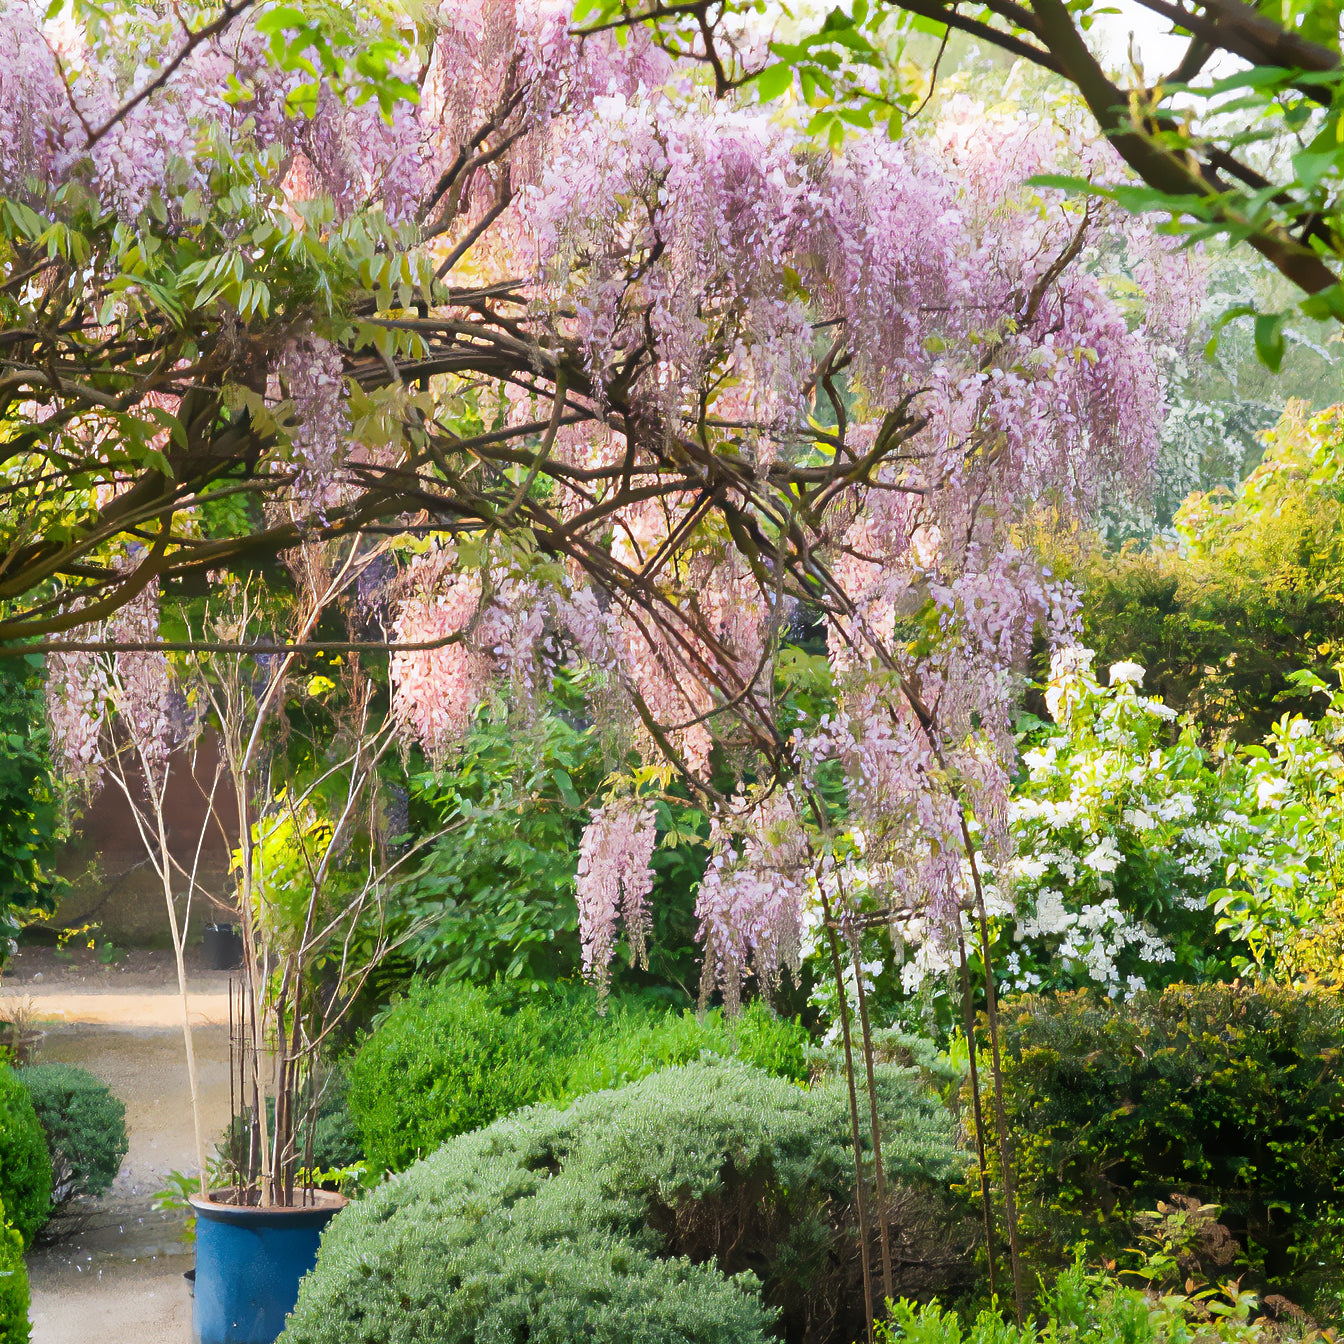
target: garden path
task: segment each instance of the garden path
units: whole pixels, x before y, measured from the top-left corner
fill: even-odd
[[[101,1078],[126,1105],[130,1147],[119,1177],[83,1227],[70,1240],[35,1248],[28,1258],[32,1295],[32,1344],[190,1344],[191,1302],[182,1274],[192,1266],[192,1249],[181,1241],[183,1215],[154,1210],[151,1200],[171,1170],[190,1170],[195,1164],[190,1095],[185,1069],[175,975],[169,953],[132,950],[108,968],[82,949],[68,965],[47,950],[21,949],[5,972],[3,994],[29,1001],[45,1035],[38,1059],[78,1064]],[[190,977],[194,1033],[209,1143],[213,1144],[228,1119],[227,974],[194,970]]]

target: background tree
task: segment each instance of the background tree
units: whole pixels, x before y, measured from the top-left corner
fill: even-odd
[[[61,884],[55,872],[56,853],[64,827],[61,791],[47,751],[42,677],[32,659],[0,659],[0,966],[13,948],[15,938],[25,921],[53,913]]]

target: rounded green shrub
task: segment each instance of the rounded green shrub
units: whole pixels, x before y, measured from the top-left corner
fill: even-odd
[[[852,1220],[853,1188],[847,1092],[839,1080],[807,1089],[730,1060],[710,1060],[661,1071],[623,1088],[584,1095],[563,1110],[537,1105],[458,1138],[341,1212],[325,1233],[316,1270],[305,1279],[283,1340],[288,1344],[464,1344],[746,1344],[768,1338],[850,1340],[863,1331],[859,1246]],[[927,1268],[970,1259],[951,1248],[963,1225],[944,1191],[962,1172],[946,1109],[920,1085],[916,1071],[881,1066],[879,1088],[899,1293],[929,1295],[950,1285]]]
[[[1132,1214],[1176,1195],[1221,1208],[1220,1219],[1245,1252],[1248,1283],[1308,1306],[1329,1283],[1319,1282],[1321,1266],[1339,1265],[1338,1229],[1344,1209],[1344,1002],[1335,992],[1262,984],[1173,985],[1119,1002],[1084,992],[1009,1001],[1003,1012],[1005,1102],[1009,1127],[1015,1135],[1023,1231],[1038,1260],[1067,1264],[1074,1243],[1085,1238],[1109,1255],[1133,1244]]]
[[[124,1105],[103,1082],[86,1070],[63,1063],[47,1063],[24,1068],[18,1076],[26,1088],[47,1141],[52,1171],[51,1196],[53,1214],[63,1210],[76,1198],[97,1198],[108,1191],[128,1150]]]
[[[795,1081],[806,1077],[806,1032],[796,1023],[776,1018],[756,1003],[730,1023],[716,1010],[705,1014],[671,1011],[639,1001],[609,1003],[606,1014],[599,1014],[592,991],[559,988],[519,1000],[505,988],[487,990],[458,982],[418,983],[373,1032],[348,1064],[348,1106],[373,1170],[401,1170],[456,1135],[478,1128],[513,1110],[538,1101],[563,1102],[587,1092],[623,1085],[666,1067],[691,1062],[707,1054],[733,1056]]]
[[[52,1169],[44,1133],[27,1090],[14,1070],[6,1064],[0,1064],[0,1199],[8,1213],[10,1223],[21,1235],[25,1249],[31,1246],[34,1237],[49,1216],[52,1179]]]
[[[553,1093],[561,1078],[554,1052],[546,1050],[547,1035],[534,1010],[507,1014],[489,993],[469,984],[433,985],[417,984],[350,1061],[348,1102],[372,1169],[401,1170],[454,1135],[481,1127],[501,1115]],[[548,1022],[558,1035],[564,1021]]]
[[[22,1234],[7,1223],[4,1206],[0,1203],[0,1344],[27,1344],[30,1338],[29,1312],[30,1296],[29,1283],[23,1256],[24,1246]]]

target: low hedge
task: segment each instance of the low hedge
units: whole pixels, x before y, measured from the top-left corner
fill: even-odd
[[[29,1313],[30,1291],[25,1262],[23,1258],[24,1244],[22,1235],[6,1221],[6,1211],[0,1203],[0,1344],[28,1344],[30,1337]]]
[[[584,1095],[563,1110],[538,1105],[461,1136],[343,1211],[331,1223],[282,1340],[287,1344],[620,1344],[745,1344],[766,1339],[850,1341],[863,1332],[862,1295],[853,1195],[847,1090],[839,1080],[807,1089],[729,1060],[706,1061],[662,1071],[621,1089]],[[928,1295],[951,1288],[966,1261],[962,1219],[945,1190],[962,1172],[946,1111],[911,1071],[882,1066],[879,1087],[899,1292]]]
[[[1084,1237],[1108,1253],[1133,1244],[1131,1213],[1178,1193],[1222,1208],[1221,1220],[1241,1245],[1248,1284],[1272,1290],[1306,1306],[1337,1276],[1344,1200],[1344,1002],[1337,993],[1273,985],[1241,984],[1173,985],[1120,1003],[1087,992],[1012,1000],[1004,1009],[1002,1024],[1007,1121],[1016,1143],[1024,1232],[1036,1257],[1063,1264],[1073,1243]]]
[[[29,1095],[47,1141],[52,1171],[51,1197],[53,1214],[62,1212],[77,1198],[98,1198],[109,1189],[129,1148],[124,1105],[103,1082],[86,1070],[62,1062],[28,1066],[18,1074]]]
[[[757,1004],[729,1023],[716,1010],[703,1015],[674,1012],[637,1002],[615,1002],[600,1016],[591,991],[560,988],[519,1001],[506,987],[483,989],[459,982],[421,983],[393,1009],[348,1063],[348,1106],[372,1170],[401,1170],[452,1137],[480,1127],[520,1107],[540,1101],[564,1102],[589,1091],[623,1085],[666,1067],[696,1060],[706,1053],[734,1057],[795,1081],[806,1077],[806,1034],[798,1024],[774,1017]]]
[[[0,1201],[6,1210],[10,1224],[20,1233],[25,1250],[31,1246],[34,1237],[47,1220],[50,1207],[52,1171],[45,1137],[27,1090],[14,1070],[7,1064],[0,1063]]]

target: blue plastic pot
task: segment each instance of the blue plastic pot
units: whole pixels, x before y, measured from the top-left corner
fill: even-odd
[[[315,1205],[288,1209],[244,1207],[190,1197],[197,1219],[197,1253],[194,1292],[193,1321],[196,1344],[272,1344],[283,1331],[287,1316],[296,1303],[301,1278],[314,1267],[321,1233],[334,1214],[347,1202],[343,1196],[318,1190]]]

